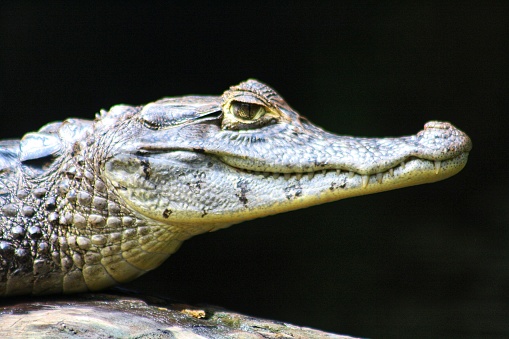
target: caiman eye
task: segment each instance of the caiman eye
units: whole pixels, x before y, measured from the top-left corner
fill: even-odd
[[[263,106],[251,103],[235,102],[235,101],[230,104],[230,110],[231,114],[237,118],[244,120],[255,120],[260,118],[266,113],[266,109]]]
[[[222,122],[222,128],[228,130],[246,130],[260,128],[264,126],[276,123],[279,121],[279,113],[263,105],[252,103],[232,100],[230,103],[223,106],[224,115]]]

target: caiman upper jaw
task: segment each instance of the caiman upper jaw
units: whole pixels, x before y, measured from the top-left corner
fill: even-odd
[[[439,169],[441,161],[450,160],[470,151],[471,147],[471,142],[467,135],[447,122],[432,121],[427,123],[417,135],[397,138],[356,138],[331,134],[309,124],[306,129],[287,137],[288,133],[279,132],[280,139],[274,141],[258,142],[249,144],[253,157],[243,155],[241,149],[226,146],[216,150],[213,145],[207,152],[217,155],[223,162],[233,167],[249,171],[288,174],[302,174],[318,172],[325,170],[338,170],[356,173],[360,175],[374,175],[388,171],[412,159],[420,159],[435,162],[435,166]],[[257,137],[246,135],[245,139]],[[232,144],[240,138],[238,136]],[[263,153],[263,157],[258,156]]]

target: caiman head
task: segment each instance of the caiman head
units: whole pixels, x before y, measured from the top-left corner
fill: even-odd
[[[0,146],[0,173],[3,181],[0,256],[4,260],[0,265],[0,295],[66,293],[96,290],[131,280],[158,266],[180,246],[181,242],[196,234],[223,228],[242,221],[349,197],[442,180],[459,172],[466,164],[471,142],[465,134],[446,122],[428,122],[417,135],[395,138],[358,138],[334,135],[317,127],[295,112],[274,90],[256,80],[249,80],[227,90],[222,96],[190,96],[163,99],[140,107],[120,105],[100,114],[95,121],[72,119],[48,124],[36,132],[26,134],[21,140],[2,141]]]
[[[429,121],[417,135],[394,138],[358,138],[331,134],[316,126],[293,110],[273,89],[255,80],[249,80],[227,90],[222,96],[188,96],[177,98],[165,98],[142,107],[115,106],[108,112],[103,112],[95,127],[95,132],[108,147],[100,171],[128,206],[148,219],[175,226],[189,236],[221,228],[247,220],[345,198],[442,180],[459,172],[466,164],[471,142],[467,135],[446,122]]]

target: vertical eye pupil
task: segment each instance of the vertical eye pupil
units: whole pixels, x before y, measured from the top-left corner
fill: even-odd
[[[244,118],[251,119],[252,119],[252,109],[251,105],[245,103],[241,103],[239,109],[239,115]]]

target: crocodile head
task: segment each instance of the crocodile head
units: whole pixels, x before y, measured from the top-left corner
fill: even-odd
[[[175,226],[188,236],[225,227],[242,221],[340,199],[442,180],[459,172],[466,164],[471,142],[467,135],[446,122],[429,122],[415,135],[396,138],[357,138],[332,134],[316,126],[293,110],[273,89],[255,80],[249,80],[227,90],[221,97],[207,96],[193,96],[163,99],[142,107],[116,106],[102,116],[95,128],[104,130],[105,139],[118,140],[109,149],[107,160],[101,166],[104,175],[127,205],[149,219]]]

